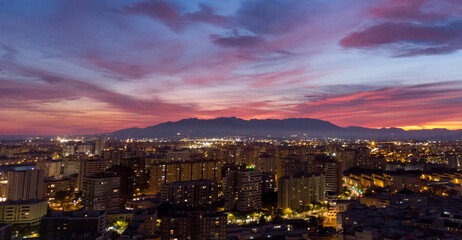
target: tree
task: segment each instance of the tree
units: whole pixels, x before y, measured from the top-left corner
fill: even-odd
[[[270,209],[277,206],[277,202],[278,198],[277,192],[271,191],[267,192],[262,194],[262,204],[263,208],[264,208]]]
[[[260,219],[259,220],[259,224],[263,225],[264,224],[266,223],[266,220],[264,216],[265,215],[261,215]]]

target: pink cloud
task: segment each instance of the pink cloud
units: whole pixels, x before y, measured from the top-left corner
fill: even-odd
[[[409,0],[405,1],[393,0],[386,2],[382,5],[372,10],[371,13],[372,17],[376,18],[380,18],[394,20],[428,21],[443,20],[449,16],[447,14],[435,12],[431,12],[431,9],[426,11],[423,9],[427,3],[431,2],[427,0]]]
[[[367,92],[360,92],[349,94],[329,97],[325,96],[317,101],[312,101],[301,105],[297,105],[295,109],[300,114],[304,113],[308,116],[330,121],[345,126],[353,125],[371,127],[390,127],[414,125],[423,125],[433,122],[437,122],[448,121],[452,119],[462,119],[462,97],[462,90],[459,86],[460,82],[448,82],[450,83],[429,84],[404,87],[396,87]]]

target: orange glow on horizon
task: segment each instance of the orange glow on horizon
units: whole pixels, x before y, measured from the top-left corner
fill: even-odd
[[[398,127],[406,130],[413,130],[432,129],[440,129],[457,130],[462,129],[462,121],[450,121],[448,122],[435,122],[422,125],[412,126],[404,126]]]

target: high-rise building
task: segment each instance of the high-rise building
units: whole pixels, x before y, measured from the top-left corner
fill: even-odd
[[[365,169],[369,169],[370,161],[370,154],[371,150],[367,147],[359,147],[356,152],[356,156],[357,166],[358,166]]]
[[[276,185],[275,174],[271,172],[262,172],[262,193],[270,192],[274,192],[276,188]]]
[[[67,145],[63,146],[63,151],[62,155],[65,157],[75,155],[75,146],[73,145]]]
[[[120,177],[112,172],[102,172],[94,175],[85,176],[83,180],[83,202],[87,209],[92,210],[114,210],[119,208],[120,196]]]
[[[356,167],[357,167],[356,155],[356,151],[353,149],[347,149],[345,150],[340,152],[339,155],[339,162],[341,162],[342,168],[342,172],[351,168]]]
[[[448,166],[449,168],[454,169],[461,170],[462,168],[462,160],[460,155],[449,155],[451,156],[447,156]]]
[[[36,167],[36,169],[44,171],[45,177],[56,177],[61,175],[62,163],[61,161],[46,161],[45,160],[37,162]]]
[[[7,190],[6,201],[20,201],[39,200],[43,198],[44,182],[44,171],[31,169],[27,169],[29,170],[9,171],[7,173],[7,179],[8,183],[7,186]]]
[[[1,178],[4,178],[6,183],[6,188],[3,188],[5,196],[4,202],[0,203],[0,223],[23,224],[31,226],[35,226],[40,223],[41,217],[45,215],[47,210],[47,202],[42,200],[43,199],[44,185],[44,171],[39,170],[35,170],[33,166],[28,166],[19,165],[15,166],[4,166]]]
[[[95,158],[91,159],[81,158],[79,166],[78,177],[78,184],[77,189],[82,190],[82,186],[84,177],[90,175],[99,173],[105,171],[107,168],[107,162],[106,162],[99,158]]]
[[[78,148],[78,153],[80,154],[84,154],[89,155],[93,153],[93,146],[91,145],[79,145]]]
[[[0,202],[6,201],[7,194],[8,190],[8,183],[7,176],[7,172],[4,172],[0,171]]]
[[[189,156],[189,152],[187,151],[180,151],[175,150],[167,152],[166,159],[169,162],[183,162],[188,161],[190,160]]]
[[[148,181],[149,183],[149,173],[146,169],[146,159],[144,158],[128,158],[121,160],[120,165],[123,167],[128,167],[130,171],[132,186],[133,184],[134,192],[132,193],[136,194],[145,193],[147,190],[149,186]]]
[[[73,179],[67,178],[45,178],[44,187],[44,198],[47,199],[53,198],[55,197],[57,192],[64,191],[68,192],[69,191],[74,190],[73,187]]]
[[[214,180],[196,180],[194,181],[176,182],[163,185],[161,193],[161,201],[166,202],[180,206],[187,207],[195,207],[207,205],[211,204],[218,200],[218,195],[217,182]]]
[[[271,154],[264,153],[260,153],[258,158],[255,158],[255,160],[249,164],[252,164],[256,167],[254,168],[263,172],[270,172],[274,174],[274,176],[277,172],[277,162],[275,157],[270,155]]]
[[[337,193],[341,191],[342,187],[342,176],[341,165],[339,162],[333,161],[329,161],[325,162],[325,168],[324,172],[326,181],[326,191],[329,191]]]
[[[40,239],[46,240],[65,239],[72,237],[72,239],[84,239],[90,237],[96,239],[100,234],[104,233],[106,226],[106,211],[87,211],[83,210],[74,211],[70,212],[54,211],[43,217],[40,226]]]
[[[96,140],[95,138],[95,143],[94,154],[97,156],[101,156],[104,149],[104,138],[97,138]]]
[[[185,239],[208,240],[226,240],[226,230],[227,216],[223,213],[210,210],[201,210],[197,211],[191,210],[184,210],[178,211],[178,210],[163,218],[162,217],[161,228],[161,239]]]
[[[297,175],[300,174],[304,174],[308,172],[309,170],[309,163],[304,161],[300,161],[299,159],[292,157],[288,158],[280,159],[279,164],[281,165],[278,177],[291,176]]]
[[[293,208],[295,209],[309,204],[315,202],[322,202],[326,200],[326,180],[324,175],[311,175],[307,176],[292,177],[294,176],[280,178],[278,181],[278,208],[284,209],[287,208]]]
[[[120,208],[124,208],[127,202],[128,201],[133,198],[135,194],[136,184],[134,180],[134,174],[133,170],[129,167],[120,165],[116,165],[108,169],[108,171],[111,171],[116,173],[120,178]]]
[[[124,151],[123,151],[119,149],[110,149],[112,150],[104,151],[103,151],[102,155],[104,160],[109,163],[110,166],[117,165],[119,165],[122,159],[123,159]]]
[[[73,158],[64,158],[62,162],[62,176],[65,177],[69,177],[67,176],[78,174],[80,170],[80,161]]]
[[[150,178],[149,195],[155,195],[160,193],[162,185],[174,182],[183,181],[190,181],[202,179],[216,180],[221,178],[221,170],[220,163],[216,161],[210,160],[205,160],[201,161],[173,162],[163,162],[152,163],[150,166]]]
[[[250,169],[243,169],[241,170],[229,170],[226,174],[224,181],[224,186],[225,206],[229,209],[235,209],[238,211],[248,211],[255,210],[261,208],[262,200],[261,202],[262,186],[262,172]]]
[[[386,162],[387,164],[385,157],[381,155],[375,155],[371,156],[371,155],[366,154],[364,155],[360,155],[358,158],[358,165],[359,167],[364,169],[379,170],[385,170],[386,168]]]

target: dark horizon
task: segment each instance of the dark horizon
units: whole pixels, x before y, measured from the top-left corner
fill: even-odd
[[[174,122],[170,121],[142,128],[135,127],[131,128],[122,128],[116,131],[96,134],[26,135],[0,135],[0,139],[9,140],[17,140],[34,137],[82,136],[84,137],[99,136],[123,138],[160,138],[171,139],[201,137],[211,138],[216,137],[230,137],[235,136],[269,138],[282,138],[291,136],[319,138],[367,139],[386,140],[462,140],[462,130],[435,129],[415,130],[406,130],[399,128],[365,128],[356,126],[342,127],[338,126],[327,121],[317,119],[307,118],[269,119],[253,119],[247,120],[235,117],[221,117],[213,119],[207,119],[189,118],[180,120]]]

